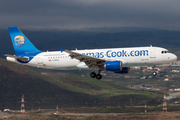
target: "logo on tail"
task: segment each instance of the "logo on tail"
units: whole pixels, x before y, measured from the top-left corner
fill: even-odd
[[[15,46],[20,47],[22,47],[25,43],[25,38],[23,36],[19,35],[14,38],[14,42]]]

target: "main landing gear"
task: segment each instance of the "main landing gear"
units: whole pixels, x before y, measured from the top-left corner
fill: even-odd
[[[102,79],[102,75],[100,73],[100,69],[98,74],[97,74],[94,72],[93,71],[90,75],[91,78],[94,78],[97,77],[95,78],[99,80]]]

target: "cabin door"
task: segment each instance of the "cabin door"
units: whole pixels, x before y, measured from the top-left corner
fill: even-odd
[[[150,58],[156,58],[156,55],[155,50],[156,49],[152,48],[150,50]]]

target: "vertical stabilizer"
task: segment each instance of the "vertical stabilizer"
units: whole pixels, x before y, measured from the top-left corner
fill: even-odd
[[[17,27],[8,27],[10,34],[10,35],[12,42],[15,52],[16,56],[27,56],[35,54],[42,52],[38,50],[28,39]]]

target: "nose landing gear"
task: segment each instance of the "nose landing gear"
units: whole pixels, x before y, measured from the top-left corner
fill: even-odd
[[[152,72],[153,76],[156,76],[157,75],[157,71],[156,73],[154,69],[155,67],[156,66],[152,66],[153,70],[153,74]]]
[[[157,75],[157,72],[154,72],[152,73],[154,77],[155,76]]]

